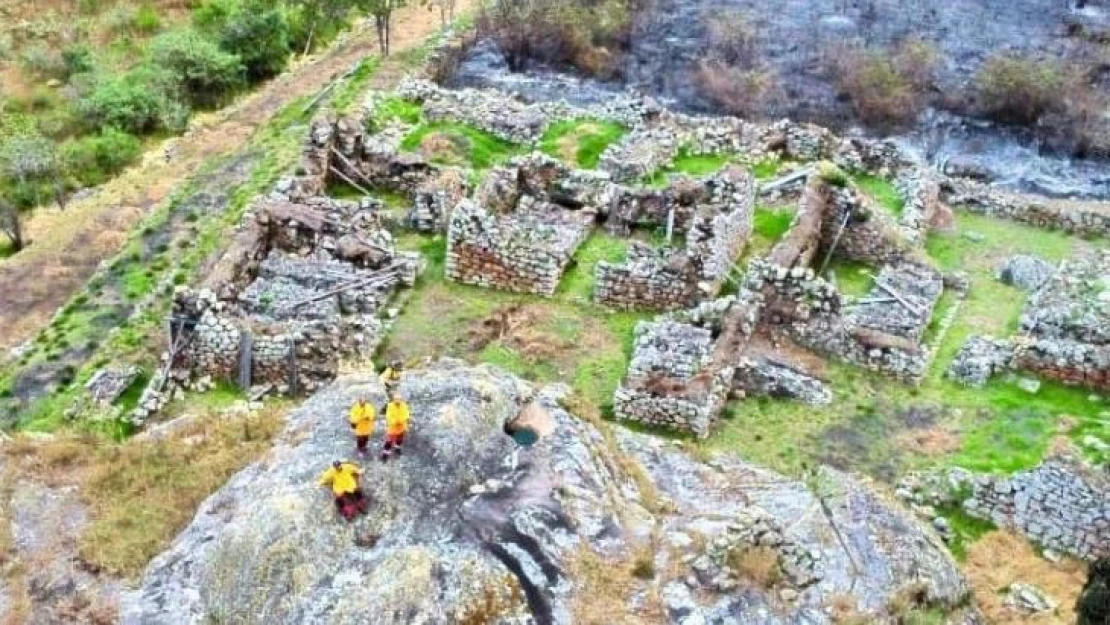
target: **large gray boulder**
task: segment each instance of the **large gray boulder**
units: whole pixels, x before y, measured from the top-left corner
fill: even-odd
[[[344,377],[291,413],[281,439],[265,458],[245,469],[202,505],[191,525],[149,567],[138,588],[123,598],[122,622],[129,625],[225,623],[569,623],[614,621],[652,623],[830,623],[834,610],[850,605],[876,623],[891,620],[887,606],[911,598],[931,606],[954,609],[967,599],[968,585],[934,533],[858,480],[826,468],[804,484],[724,456],[703,463],[682,451],[676,443],[576,418],[559,406],[561,387],[539,390],[491,367],[467,367],[452,361],[411,373],[401,386],[413,409],[413,429],[401,460],[365,463],[364,485],[372,500],[370,513],[350,525],[336,517],[330,498],[314,481],[332,459],[348,455],[354,446],[343,413],[359,393],[383,402],[382,387],[372,375]],[[520,414],[540,439],[524,448],[504,431]]]

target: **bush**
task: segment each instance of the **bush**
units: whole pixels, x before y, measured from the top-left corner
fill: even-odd
[[[88,46],[82,43],[78,43],[67,46],[62,52],[62,59],[65,66],[65,74],[67,79],[75,75],[90,72],[93,68],[93,59],[92,54]]]
[[[156,9],[151,3],[143,3],[135,14],[132,23],[132,28],[136,33],[146,35],[152,34],[158,31],[161,27],[161,21]]]
[[[627,47],[632,25],[631,17],[636,0],[498,0],[479,18],[478,27],[480,32],[493,38],[505,53],[510,64],[515,69],[520,69],[531,57],[550,62],[571,64],[589,74],[610,77],[619,73],[618,58],[614,51]]]
[[[782,92],[777,74],[771,68],[760,68],[744,69],[719,60],[701,61],[695,80],[703,93],[718,106],[730,114],[742,117],[753,117],[759,113],[773,108],[780,101]]]
[[[979,71],[976,80],[976,89],[979,103],[986,115],[1004,123],[1032,124],[1050,110],[1063,108],[1064,89],[1066,81],[1064,69],[1054,62],[1017,57],[997,56],[988,60]]]
[[[245,82],[245,70],[238,56],[223,51],[216,43],[193,30],[184,30],[167,33],[156,38],[151,47],[151,58],[158,66],[175,74],[186,96],[193,105],[213,106],[225,99],[228,94],[242,87]]]
[[[103,130],[97,135],[88,136],[68,142],[62,147],[63,159],[67,170],[82,186],[91,186],[101,184],[136,160],[141,153],[141,142],[136,137],[114,128],[109,127]]]
[[[834,69],[837,85],[841,93],[848,98],[857,116],[865,122],[873,124],[890,125],[911,121],[920,110],[920,104],[913,86],[909,79],[901,74],[887,55],[879,51],[842,49],[835,54]]]
[[[94,128],[113,126],[134,134],[143,134],[159,130],[176,131],[183,129],[188,116],[188,109],[179,99],[176,75],[147,65],[142,65],[122,74],[100,75],[94,78],[92,92],[77,102],[78,110],[87,125]]]
[[[44,43],[37,42],[24,49],[20,56],[20,65],[25,72],[33,76],[41,78],[61,78],[66,76],[66,66],[60,53]]]
[[[224,51],[238,56],[246,69],[247,77],[252,81],[264,79],[280,73],[285,67],[291,48],[291,37],[290,28],[281,7],[265,0],[215,0],[205,4],[194,13],[194,22],[201,31],[212,36]]]

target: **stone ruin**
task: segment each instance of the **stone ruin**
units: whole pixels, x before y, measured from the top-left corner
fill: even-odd
[[[914,237],[863,194],[820,173],[812,173],[805,182],[791,227],[765,257],[751,260],[738,295],[638,328],[632,367],[613,401],[617,418],[689,431],[707,437],[729,394],[738,398],[761,395],[793,397],[812,403],[829,402],[832,392],[809,370],[775,354],[777,346],[790,347],[858,365],[913,384],[922,379],[933,351],[922,342],[945,283],[943,276],[926,261]],[[872,291],[855,302],[841,295],[833,283],[817,274],[831,257],[866,262],[879,266]],[[923,206],[920,222],[925,228],[940,207]]]
[[[293,195],[278,190],[255,203],[222,257],[197,289],[181,287],[175,292],[171,316],[167,323],[169,351],[164,358],[164,368],[154,377],[132,419],[139,422],[162,407],[176,386],[203,385],[223,379],[259,393],[300,394],[311,392],[333,379],[343,358],[369,358],[384,338],[388,316],[386,306],[397,289],[413,285],[423,265],[420,254],[396,251],[391,235],[381,223],[382,204],[376,200],[351,201]]]
[[[1041,284],[1028,299],[1020,320],[1019,334],[1007,339],[981,336],[971,337],[955,358],[948,372],[950,377],[969,386],[982,386],[994,375],[1010,370],[1026,372],[1045,378],[1102,391],[1110,390],[1110,250],[1098,250],[1065,260],[1052,275],[1038,280]]]
[[[971,516],[990,521],[998,526],[1017,530],[1046,549],[1088,560],[1110,556],[1110,501],[1104,495],[1110,491],[1110,476],[1088,466],[1083,462],[1067,454],[1050,456],[1037,466],[1007,476],[973,473],[960,468],[908,474],[900,480],[896,493],[920,515],[930,519],[944,537],[950,537],[945,520],[935,511],[939,507],[960,507]]]
[[[616,417],[707,435],[729,397],[768,395],[821,403],[832,397],[820,371],[787,354],[807,353],[839,359],[914,384],[920,381],[959,305],[959,301],[927,342],[926,331],[945,287],[962,299],[968,280],[936,271],[921,248],[927,232],[953,221],[945,201],[954,198],[993,214],[1024,220],[1018,201],[972,181],[954,180],[910,162],[890,143],[839,137],[818,126],[788,122],[754,124],[733,118],[691,116],[670,111],[647,99],[625,95],[581,108],[562,102],[527,103],[495,90],[448,90],[425,80],[406,79],[393,95],[420,105],[425,121],[463,123],[524,147],[535,147],[549,125],[567,119],[595,119],[620,123],[630,131],[602,152],[597,170],[579,170],[534,151],[489,170],[479,182],[467,167],[441,164],[401,146],[414,127],[401,119],[381,119],[375,114],[387,95],[371,92],[357,115],[315,120],[296,175],[279,186],[276,195],[291,203],[339,202],[320,198],[331,184],[341,182],[363,191],[386,190],[406,196],[413,204],[404,215],[365,204],[381,237],[384,224],[447,235],[446,277],[462,283],[551,296],[585,238],[598,226],[617,236],[666,232],[666,244],[654,247],[633,239],[623,263],[598,262],[593,300],[612,308],[671,311],[667,317],[638,327],[629,373],[613,398]],[[273,322],[342,328],[343,337],[381,336],[373,312],[383,298],[371,293],[362,304],[358,291],[301,304],[290,321],[274,299],[305,298],[343,283],[348,269],[307,270],[316,282],[307,285],[291,262],[239,254],[239,261],[267,281],[264,287],[230,274],[221,281],[241,290],[217,298],[248,317],[261,314]],[[757,195],[768,201],[798,200],[791,228],[765,257],[752,259],[744,276],[735,278],[736,263],[750,238]],[[667,170],[679,154],[735,154],[738,164],[699,179],[674,175],[662,189],[641,184],[647,175]],[[839,170],[867,171],[893,180],[906,205],[897,218],[856,189]],[[825,269],[832,258],[861,262],[874,267],[872,292],[861,298],[845,298]],[[209,342],[219,346],[197,360],[227,376],[232,370],[231,346],[242,334],[224,323]],[[780,180],[758,187],[744,166],[770,158],[820,164],[795,168]],[[1069,213],[1042,226],[1105,234],[1103,221]],[[397,262],[389,245],[368,258],[358,271],[383,272]],[[263,364],[290,357],[289,341],[257,356]],[[359,239],[336,232],[327,259]],[[740,290],[735,296],[715,300],[730,279]],[[327,326],[338,310],[346,326]],[[285,240],[303,257],[312,250]],[[1088,350],[1082,357],[1097,365],[1099,355]],[[318,377],[325,380],[330,366],[320,365]]]

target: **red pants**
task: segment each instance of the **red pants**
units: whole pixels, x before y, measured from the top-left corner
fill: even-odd
[[[361,487],[351,493],[347,493],[336,497],[335,501],[338,511],[346,520],[350,521],[360,512],[365,512],[367,507],[367,503]]]
[[[369,435],[364,436],[356,435],[356,447],[359,452],[365,452],[368,444],[369,439]]]
[[[388,457],[395,451],[400,454],[405,434],[404,432],[397,434],[391,434],[387,433],[384,438],[384,442],[382,454],[383,458]]]

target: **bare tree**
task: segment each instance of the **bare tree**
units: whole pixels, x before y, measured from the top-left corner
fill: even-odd
[[[0,232],[7,236],[10,241],[11,251],[18,252],[24,248],[26,243],[24,239],[20,212],[14,205],[0,198]]]
[[[438,9],[441,21],[441,26],[445,29],[449,21],[453,21],[456,2],[456,0],[429,0],[429,6]]]
[[[406,0],[358,0],[357,6],[373,16],[378,37],[380,51],[383,56],[388,56],[390,50],[391,22],[393,11],[404,6]]]

